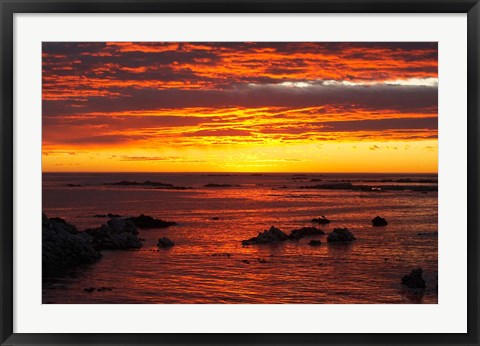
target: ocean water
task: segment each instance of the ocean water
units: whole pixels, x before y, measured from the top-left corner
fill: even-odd
[[[422,179],[436,180],[436,175],[402,174],[253,174],[175,173],[150,174],[114,173],[43,173],[43,211],[50,217],[60,217],[73,224],[80,230],[99,226],[108,220],[93,215],[112,213],[128,216],[148,215],[179,224],[165,229],[139,230],[139,237],[145,239],[142,249],[127,251],[103,251],[103,259],[92,265],[79,268],[66,277],[43,280],[43,303],[105,303],[109,304],[164,303],[255,303],[266,304],[289,303],[327,304],[344,303],[354,304],[373,303],[437,303],[436,281],[438,264],[436,236],[417,234],[437,232],[438,207],[437,192],[399,191],[365,191],[302,189],[301,186],[343,181],[379,187],[383,185],[431,185],[436,183],[414,182]],[[274,244],[242,246],[241,241],[254,236],[273,225],[288,233],[293,229],[308,226],[321,228],[328,233],[335,227],[348,227],[358,240],[346,244],[327,244],[325,235]],[[419,266],[423,269],[428,288],[422,292],[411,291],[401,285],[401,277]],[[140,182],[148,180],[192,188],[185,190],[154,189],[148,186],[121,186],[103,185],[124,180]],[[172,248],[157,251],[157,239],[167,236],[177,244]],[[372,227],[371,219],[377,215],[384,217],[390,222],[387,227]],[[324,215],[332,221],[329,225],[313,224],[310,219]],[[87,293],[85,287],[113,287],[111,291]],[[311,247],[308,243],[313,239],[322,240],[322,246]],[[210,183],[234,185],[230,187],[204,187]],[[397,180],[410,178],[413,182],[403,183]],[[218,253],[228,253],[232,256],[211,256]]]

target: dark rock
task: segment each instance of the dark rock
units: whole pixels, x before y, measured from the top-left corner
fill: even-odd
[[[267,260],[258,258],[258,262],[263,264],[264,263],[268,263],[268,261]]]
[[[342,182],[336,183],[338,182],[334,183],[328,183],[311,186],[302,186],[301,188],[323,189],[342,190],[348,190],[353,189],[353,187],[352,183],[348,182]]]
[[[329,224],[330,222],[330,220],[326,218],[326,217],[322,215],[320,218],[314,218],[310,221],[313,222],[321,224]]]
[[[255,244],[270,243],[284,241],[290,238],[283,232],[279,229],[273,226],[268,230],[264,230],[263,232],[259,232],[257,237],[254,237],[247,240],[242,240],[242,245],[250,245]]]
[[[211,220],[219,220],[219,217],[212,217]]]
[[[373,219],[372,220],[372,225],[376,227],[383,226],[387,226],[388,224],[387,220],[384,218],[377,216]]]
[[[82,185],[78,184],[73,184],[69,183],[71,184],[67,184],[64,186],[71,187],[82,187]]]
[[[425,289],[426,287],[425,281],[422,277],[423,272],[421,268],[417,268],[419,269],[412,270],[410,274],[403,276],[401,280],[402,284],[410,288],[419,289]]]
[[[54,218],[49,218],[49,221],[54,223],[56,224],[60,224],[67,230],[71,233],[77,233],[78,231],[75,226],[66,222],[67,221],[59,217],[52,217]],[[44,213],[42,216],[43,217]],[[45,216],[46,218],[46,215]]]
[[[220,184],[210,183],[203,186],[206,187],[217,188],[234,187],[239,187],[239,185],[229,184]]]
[[[327,238],[327,242],[347,242],[352,241],[356,239],[350,231],[346,228],[335,228],[332,232],[328,234]]]
[[[155,228],[165,228],[171,226],[176,225],[176,222],[172,222],[166,221],[160,219],[156,219],[150,216],[147,216],[143,214],[142,214],[137,217],[130,217],[129,220],[131,220],[137,227],[146,229]]]
[[[106,218],[106,217],[110,218],[117,217],[121,217],[121,215],[117,214],[107,213],[109,214],[97,214],[92,217],[99,218]]]
[[[241,260],[242,263],[250,264],[250,261],[248,260]]]
[[[178,186],[176,186],[172,184],[150,181],[148,180],[143,182],[127,181],[122,181],[111,183],[106,183],[102,185],[123,186],[144,186],[153,187],[157,189],[167,189],[182,190],[189,189],[188,187]]]
[[[133,186],[142,185],[142,184],[138,182],[128,181],[118,181],[120,182],[106,183],[103,185],[112,185],[129,186]]]
[[[85,291],[90,293],[96,290],[95,289],[94,287],[90,287],[88,288],[84,288],[84,292]]]
[[[88,229],[84,231],[93,237],[93,243],[95,247],[100,250],[122,250],[139,248],[143,245],[138,237],[138,232],[136,226],[130,219],[118,218],[112,218],[106,222],[108,223],[98,228]]]
[[[160,187],[154,187],[154,189],[175,190],[185,190],[192,189],[192,187],[178,186],[166,186],[168,187],[162,186],[158,186]]]
[[[71,225],[61,218],[53,218],[49,219],[45,214],[42,214],[42,277],[51,277],[60,276],[81,265],[93,263],[97,261],[101,258],[101,254],[94,248],[92,241],[92,237],[86,233],[78,231],[75,226]]]
[[[319,246],[321,245],[321,241],[319,240],[311,240],[309,243],[310,246]]]
[[[292,239],[300,239],[306,236],[310,236],[317,235],[325,234],[325,232],[321,230],[314,227],[303,227],[301,228],[292,230],[289,236]]]
[[[173,247],[175,244],[169,239],[165,237],[158,239],[157,247],[158,246],[160,248],[166,248]]]

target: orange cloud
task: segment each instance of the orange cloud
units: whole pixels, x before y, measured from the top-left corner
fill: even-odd
[[[291,170],[320,169],[316,162],[297,158],[306,154],[318,158],[318,144],[351,143],[350,157],[354,170],[365,165],[353,158],[387,152],[397,156],[404,170],[432,170],[436,163],[438,80],[437,44],[417,42],[405,43],[240,43],[124,42],[88,43],[44,43],[42,55],[43,139],[44,169],[55,170],[59,167],[72,167],[77,170],[106,170],[99,157],[116,169],[196,170],[222,170],[222,162],[231,169]],[[399,151],[408,143],[423,143],[406,151]],[[335,161],[336,168],[345,170],[344,164]],[[242,156],[245,151],[250,153],[247,158]],[[293,153],[291,157],[284,157],[287,152]]]

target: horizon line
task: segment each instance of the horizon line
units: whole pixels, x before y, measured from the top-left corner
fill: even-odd
[[[42,173],[63,173],[61,174],[70,173],[74,174],[85,173],[91,174],[94,173],[109,173],[138,174],[202,174],[206,173],[223,174],[434,174],[438,175],[438,171],[436,172],[319,172],[292,171],[282,172],[264,172],[260,171],[238,172],[230,171],[232,172],[220,171],[174,171],[160,171],[156,172],[150,171],[144,172],[146,171],[42,171]]]

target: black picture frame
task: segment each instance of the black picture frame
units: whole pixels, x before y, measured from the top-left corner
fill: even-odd
[[[0,0],[1,20],[1,145],[0,172],[1,206],[0,210],[1,230],[0,234],[1,252],[1,307],[0,340],[2,345],[142,345],[196,345],[200,344],[223,345],[310,345],[314,344],[339,345],[479,345],[479,252],[480,246],[478,234],[479,161],[479,113],[480,83],[479,55],[480,49],[479,27],[480,7],[479,0],[350,0],[235,0],[231,1],[223,0],[97,0],[72,0],[28,0],[22,1]],[[413,334],[222,334],[173,334],[169,333],[153,334],[22,334],[13,332],[13,235],[13,183],[15,178],[13,167],[14,154],[13,139],[13,17],[15,13],[467,13],[468,29],[468,128],[467,136],[468,148],[468,267],[468,332],[464,334],[433,334],[429,333]]]

